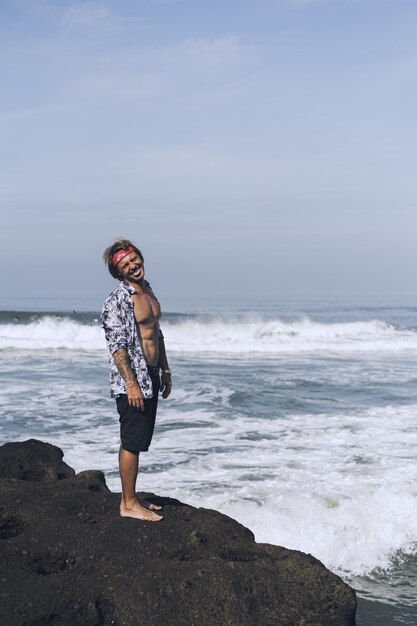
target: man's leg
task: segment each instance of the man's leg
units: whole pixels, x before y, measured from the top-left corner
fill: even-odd
[[[150,505],[144,501],[139,501],[136,494],[136,482],[138,471],[139,455],[128,451],[120,447],[119,452],[119,468],[122,486],[122,495],[120,507],[120,515],[123,517],[130,517],[150,521],[158,521],[162,519],[162,516],[158,515],[146,507],[159,508],[154,505]]]

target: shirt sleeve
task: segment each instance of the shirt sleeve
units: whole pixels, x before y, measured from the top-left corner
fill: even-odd
[[[113,354],[121,348],[128,349],[128,339],[126,325],[123,321],[115,303],[110,302],[106,302],[103,307],[101,315],[101,319],[109,352]]]

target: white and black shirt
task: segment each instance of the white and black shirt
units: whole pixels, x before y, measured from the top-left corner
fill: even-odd
[[[152,383],[139,339],[134,316],[133,303],[130,295],[136,292],[132,286],[124,282],[121,282],[105,301],[102,310],[101,319],[105,334],[109,356],[110,382],[110,394],[112,398],[126,393],[126,385],[114,362],[113,354],[121,348],[125,348],[128,353],[132,370],[135,374],[141,391],[144,398],[151,398],[153,394]],[[149,283],[145,283],[149,288]]]

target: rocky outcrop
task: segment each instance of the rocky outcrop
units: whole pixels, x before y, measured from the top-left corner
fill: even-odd
[[[70,625],[75,626],[121,625],[138,626],[350,626],[355,624],[356,599],[354,591],[312,556],[280,547],[256,543],[250,531],[232,519],[216,511],[191,507],[173,499],[147,495],[154,502],[163,505],[164,522],[152,523],[120,518],[118,514],[119,496],[107,490],[103,473],[95,470],[77,474],[62,461],[62,451],[49,444],[31,440],[23,443],[7,444],[0,448],[0,623],[10,626]]]
[[[0,448],[0,478],[13,478],[28,481],[60,480],[75,476],[75,471],[65,463],[63,461],[63,452],[58,447],[32,439],[27,441],[16,443],[7,443]]]

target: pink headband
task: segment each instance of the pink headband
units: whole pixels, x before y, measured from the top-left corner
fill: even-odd
[[[116,253],[113,255],[112,262],[113,266],[116,267],[118,263],[119,263],[121,259],[131,252],[134,252],[133,248],[129,246],[129,248],[120,250]]]

